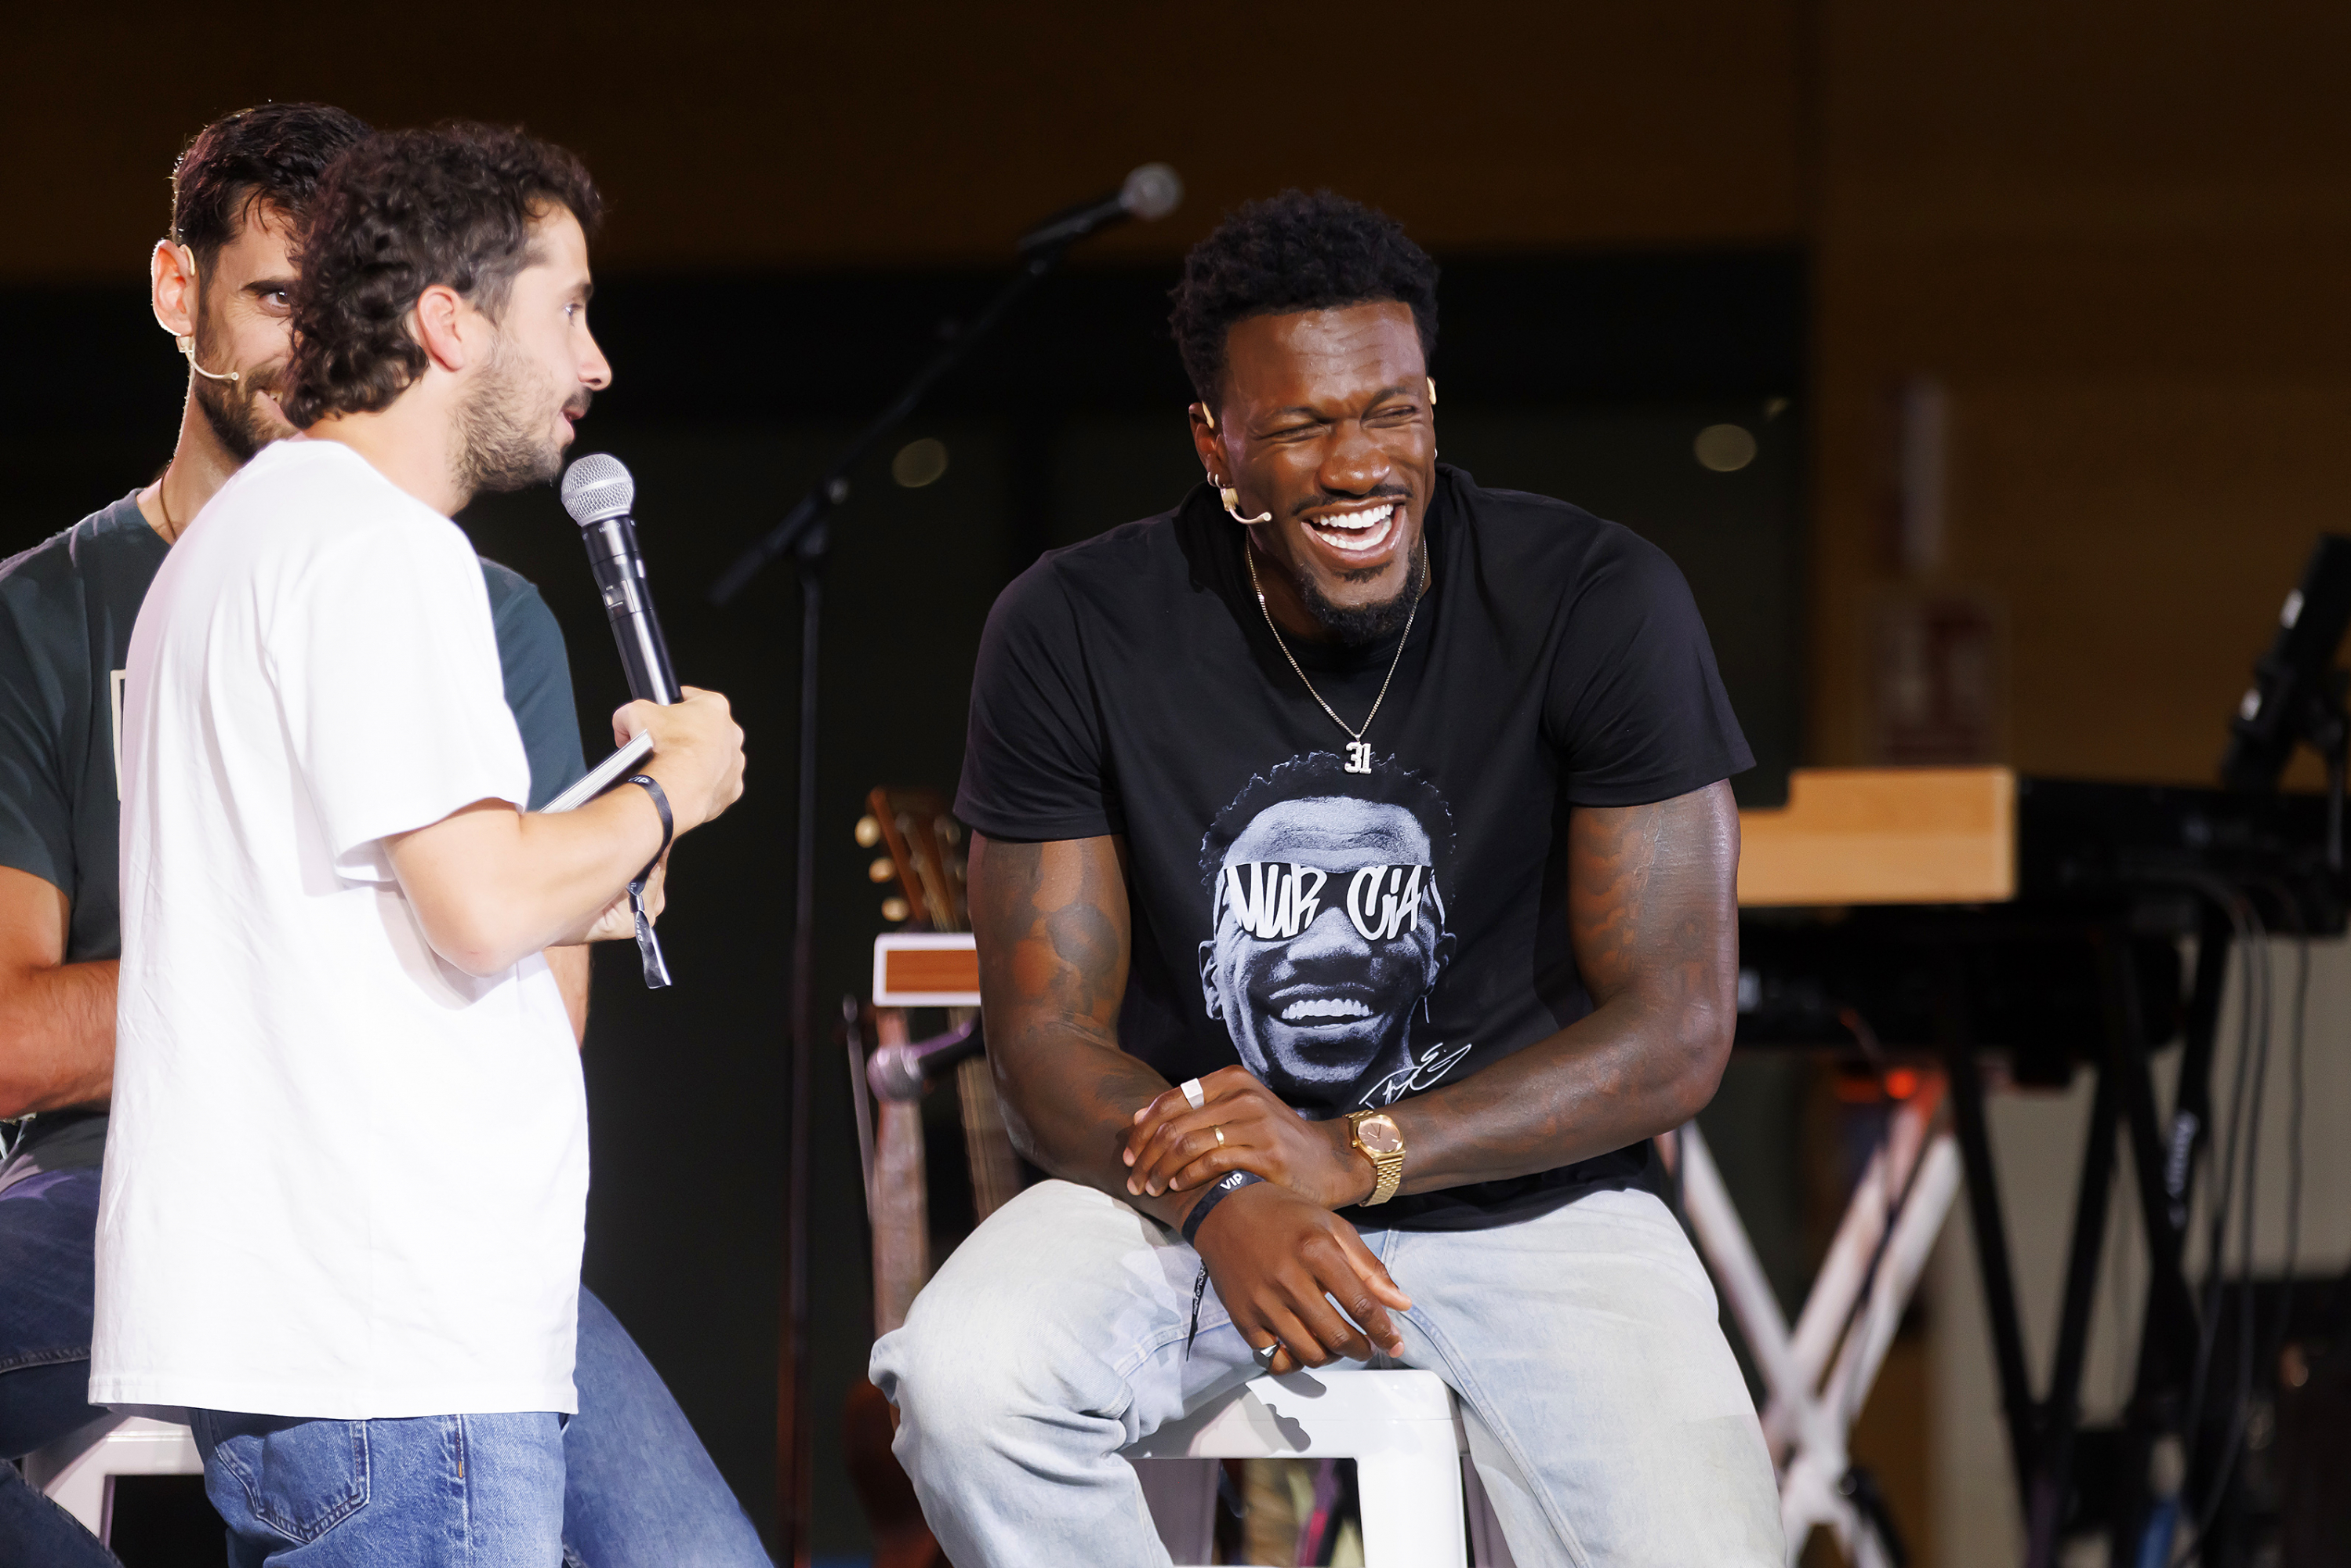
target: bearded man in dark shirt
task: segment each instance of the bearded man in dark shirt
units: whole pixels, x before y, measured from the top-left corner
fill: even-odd
[[[1190,433],[1207,481],[1173,511],[1045,557],[998,600],[977,663],[958,812],[976,831],[968,883],[992,1061],[1022,1151],[1053,1176],[993,1215],[948,1261],[872,1356],[873,1378],[902,1412],[896,1451],[956,1563],[1166,1563],[1120,1449],[1257,1374],[1347,1362],[1428,1369],[1458,1392],[1475,1462],[1520,1563],[1779,1564],[1782,1548],[1771,1462],[1701,1264],[1647,1180],[1648,1138],[1688,1120],[1715,1092],[1735,1023],[1737,816],[1725,779],[1751,764],[1683,579],[1654,547],[1567,504],[1481,486],[1436,458],[1436,267],[1391,221],[1337,197],[1292,193],[1241,209],[1187,257],[1173,323],[1196,392]]]

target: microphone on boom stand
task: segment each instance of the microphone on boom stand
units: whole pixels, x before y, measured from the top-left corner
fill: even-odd
[[[634,481],[623,464],[609,455],[590,455],[570,464],[559,486],[562,504],[580,528],[597,584],[607,610],[632,697],[665,706],[677,702],[682,695],[650,596],[632,518]],[[660,945],[642,898],[652,865],[628,884],[645,983],[649,988],[667,988],[672,982]]]
[[[1183,197],[1182,181],[1169,165],[1154,162],[1132,170],[1117,193],[1071,206],[1034,225],[1015,245],[1019,265],[994,297],[905,383],[895,398],[852,440],[782,518],[746,548],[707,591],[712,604],[731,603],[768,563],[789,552],[800,560],[800,708],[790,1016],[792,1021],[789,1100],[785,1329],[778,1369],[778,1561],[806,1562],[812,1445],[808,1418],[809,1340],[804,1329],[808,1311],[810,1149],[813,1045],[818,1030],[814,988],[819,632],[829,519],[850,496],[852,473],[967,357],[1025,294],[1055,268],[1072,244],[1129,220],[1154,221],[1176,209]]]
[[[1174,211],[1181,203],[1184,189],[1179,175],[1165,162],[1140,165],[1129,173],[1119,191],[1102,198],[1075,205],[1043,221],[1018,241],[1016,249],[1025,256],[1050,247],[1057,249],[1099,231],[1130,220],[1155,221]]]

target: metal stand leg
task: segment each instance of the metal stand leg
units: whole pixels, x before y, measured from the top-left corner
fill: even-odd
[[[1938,1083],[1897,1110],[1889,1136],[1865,1169],[1792,1334],[1696,1124],[1674,1135],[1685,1207],[1710,1269],[1722,1288],[1767,1386],[1764,1428],[1781,1477],[1783,1528],[1792,1565],[1815,1525],[1827,1525],[1859,1568],[1896,1568],[1904,1556],[1879,1508],[1859,1506],[1868,1494],[1855,1487],[1846,1443],[1959,1186],[1959,1155],[1949,1132],[1928,1137]]]

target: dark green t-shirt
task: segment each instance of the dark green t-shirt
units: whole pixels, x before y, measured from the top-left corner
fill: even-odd
[[[119,956],[118,862],[122,678],[136,613],[169,549],[142,517],[133,494],[0,565],[0,864],[41,877],[65,893],[71,905],[65,960],[78,963]],[[516,719],[530,763],[530,807],[545,804],[586,771],[561,632],[533,585],[506,566],[482,561],[502,666],[505,697]]]

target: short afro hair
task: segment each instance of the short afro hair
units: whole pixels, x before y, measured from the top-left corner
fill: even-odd
[[[426,287],[447,285],[494,320],[502,314],[515,277],[530,263],[533,225],[552,208],[567,208],[591,236],[599,226],[602,201],[577,157],[515,129],[455,121],[429,129],[373,135],[335,161],[320,186],[305,238],[292,303],[293,348],[283,402],[289,421],[303,428],[330,414],[381,412],[424,372],[428,356],[408,326],[408,317]]]
[[[231,242],[256,206],[274,207],[299,228],[328,168],[337,157],[371,133],[364,121],[340,109],[316,103],[269,103],[228,114],[196,133],[173,166],[171,238],[192,250],[201,274],[207,274],[221,249]]]
[[[1172,300],[1171,329],[1196,394],[1213,405],[1222,392],[1228,328],[1250,318],[1393,301],[1411,308],[1425,356],[1433,356],[1437,337],[1437,267],[1393,218],[1326,190],[1311,194],[1291,188],[1266,200],[1244,204],[1188,253]]]
[[[1203,887],[1213,898],[1227,853],[1259,814],[1276,806],[1302,800],[1343,799],[1399,807],[1413,816],[1430,840],[1432,866],[1440,885],[1449,879],[1457,837],[1450,810],[1443,794],[1420,772],[1400,765],[1392,754],[1376,758],[1371,774],[1352,773],[1338,752],[1320,751],[1295,756],[1250,779],[1212,821],[1201,842],[1199,867]]]

